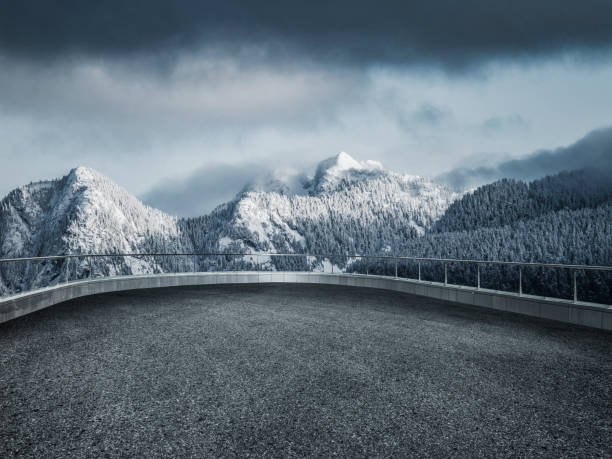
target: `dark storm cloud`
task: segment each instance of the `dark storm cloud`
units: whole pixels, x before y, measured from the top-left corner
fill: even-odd
[[[612,43],[612,3],[608,0],[575,1],[539,0],[492,1],[488,0],[431,0],[418,2],[402,0],[378,2],[347,0],[319,2],[276,0],[261,2],[242,0],[197,1],[193,0],[174,1],[146,0],[91,2],[72,0],[60,2],[23,0],[2,2],[0,6],[0,47],[7,52],[28,57],[53,57],[58,55],[84,53],[121,55],[135,52],[154,53],[160,51],[223,45],[263,45],[275,52],[300,53],[314,59],[329,58],[358,63],[387,62],[418,63],[432,61],[449,67],[462,66],[483,59],[500,56],[530,55],[574,49],[605,49]]]
[[[527,181],[559,172],[586,168],[596,170],[606,175],[612,175],[612,126],[593,131],[570,146],[558,148],[554,150],[541,150],[521,159],[512,160],[503,162],[493,167],[481,167],[472,169],[464,168],[455,170],[439,176],[437,180],[458,189],[463,189],[491,182],[501,178],[513,178]]]

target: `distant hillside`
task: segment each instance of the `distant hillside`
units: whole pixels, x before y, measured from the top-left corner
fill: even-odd
[[[526,220],[560,210],[570,210],[595,207],[612,199],[612,178],[609,172],[589,169],[564,172],[527,183],[510,179],[504,179],[481,187],[454,202],[432,228],[432,232],[466,231],[478,228],[503,226],[522,220]]]
[[[482,187],[454,202],[443,215],[423,237],[409,240],[403,248],[404,253],[422,257],[596,265],[612,265],[612,180],[604,173],[592,169],[562,173],[528,183],[505,179]],[[525,269],[523,281],[524,292],[548,296],[560,296],[568,298],[572,296],[571,272],[559,269]],[[580,299],[612,304],[612,276],[589,272],[581,272],[579,280]],[[482,271],[483,286],[515,291],[518,287],[518,268],[505,268],[488,265]],[[474,285],[476,277],[475,266],[450,265],[452,282]],[[443,266],[432,264],[429,275],[438,280],[443,279]]]

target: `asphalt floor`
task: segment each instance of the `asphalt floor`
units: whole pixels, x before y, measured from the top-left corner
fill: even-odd
[[[243,457],[248,456],[439,457],[612,456],[612,333],[477,308],[463,307],[394,292],[334,286],[273,284],[195,287],[121,292],[76,299],[0,325],[0,457]]]

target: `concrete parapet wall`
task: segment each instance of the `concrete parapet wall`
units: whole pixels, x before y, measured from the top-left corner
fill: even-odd
[[[188,273],[111,277],[82,280],[36,290],[0,299],[0,323],[4,322],[67,300],[90,295],[128,290],[216,284],[267,283],[298,283],[329,284],[390,290],[452,302],[461,305],[470,305],[531,316],[612,331],[612,306],[548,298],[461,286],[408,279],[369,275],[338,274],[303,272],[221,272],[217,273]]]

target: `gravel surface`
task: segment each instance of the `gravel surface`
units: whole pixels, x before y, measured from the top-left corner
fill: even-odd
[[[203,456],[471,456],[612,456],[612,334],[537,319],[457,306],[392,292],[347,287],[286,285],[200,287],[122,292],[74,300],[0,325],[0,457]]]

